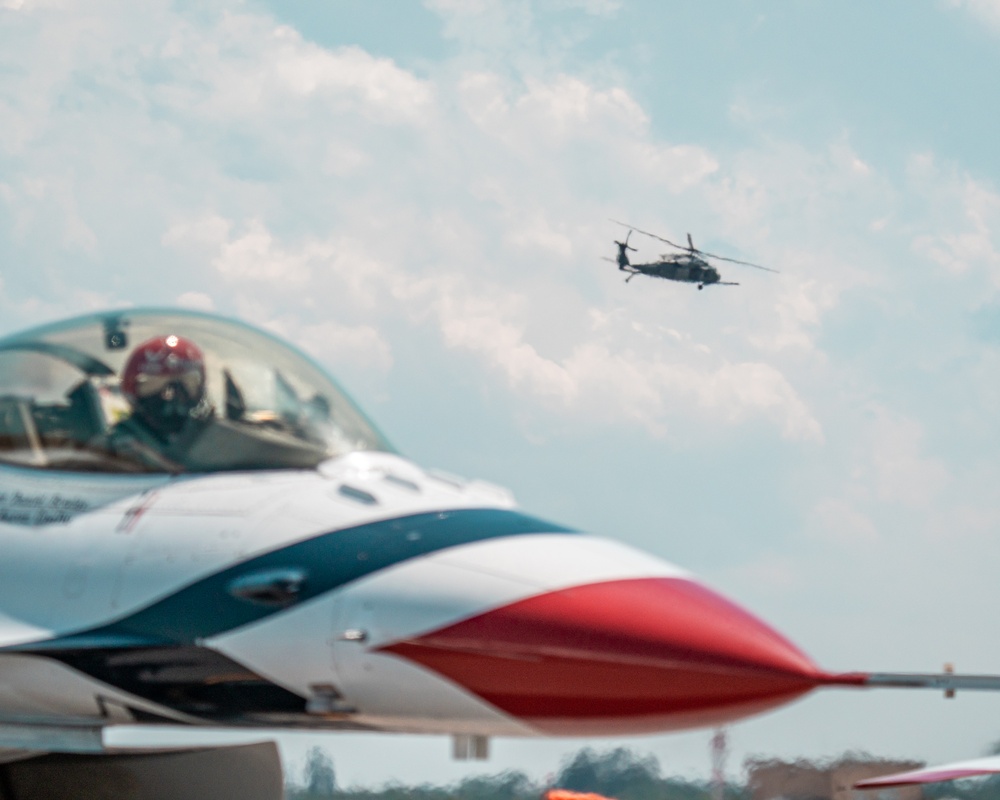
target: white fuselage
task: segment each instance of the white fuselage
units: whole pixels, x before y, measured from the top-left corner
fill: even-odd
[[[773,632],[740,610],[752,629],[731,653],[729,617],[716,625],[703,616],[736,613],[675,566],[611,540],[582,535],[524,516],[502,488],[428,473],[394,454],[357,452],[322,464],[317,470],[232,473],[184,477],[79,475],[0,467],[0,609],[0,723],[99,724],[172,721],[195,724],[352,728],[492,735],[625,732],[680,727],[743,715],[788,699],[809,688],[809,663],[781,639],[777,684],[717,688],[727,669]],[[660,656],[648,649],[672,637],[691,635],[714,654],[708,673],[676,655]],[[654,617],[659,603],[667,610],[663,630],[629,629]],[[676,599],[696,604],[693,635]],[[579,629],[593,620],[597,634]]]

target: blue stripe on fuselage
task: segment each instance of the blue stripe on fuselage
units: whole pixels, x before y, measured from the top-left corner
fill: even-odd
[[[572,531],[517,511],[498,509],[459,509],[395,518],[332,531],[252,558],[199,580],[114,622],[50,640],[0,650],[45,653],[57,651],[190,644],[261,620],[294,605],[396,564],[453,546],[507,536]],[[270,571],[301,571],[305,577],[292,605],[265,604],[235,597],[228,588],[238,578]]]

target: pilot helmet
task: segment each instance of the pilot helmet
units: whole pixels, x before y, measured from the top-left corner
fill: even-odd
[[[205,396],[205,370],[203,353],[192,341],[176,335],[167,335],[150,339],[137,346],[128,359],[122,374],[121,391],[136,413],[153,429],[164,434],[177,433]]]

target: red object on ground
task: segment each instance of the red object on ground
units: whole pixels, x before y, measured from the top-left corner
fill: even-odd
[[[615,800],[611,798],[595,793],[586,793],[557,788],[548,790],[544,795],[543,800]]]

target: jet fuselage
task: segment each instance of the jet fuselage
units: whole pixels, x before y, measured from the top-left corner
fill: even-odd
[[[776,632],[669,563],[609,539],[578,533],[520,512],[503,489],[436,475],[389,453],[352,453],[310,469],[194,476],[84,476],[0,467],[0,602],[0,720],[110,722],[174,721],[194,724],[354,728],[490,735],[638,733],[722,722],[780,704],[814,687],[819,673],[808,659]]]

